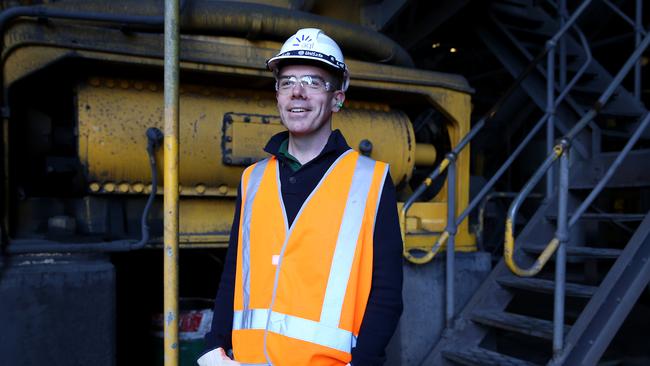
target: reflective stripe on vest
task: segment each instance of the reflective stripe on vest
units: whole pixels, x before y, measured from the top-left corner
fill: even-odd
[[[352,332],[339,328],[345,295],[353,264],[354,256],[360,233],[376,162],[364,156],[358,155],[334,251],[323,305],[321,309],[321,319],[317,321],[275,312],[268,309],[249,309],[250,297],[250,223],[254,199],[269,159],[261,161],[252,169],[247,187],[242,220],[242,256],[243,294],[243,311],[235,311],[233,321],[233,330],[257,329],[271,332],[349,353],[356,344],[356,338]],[[272,310],[278,284],[277,280],[284,252],[294,225],[287,229],[286,214],[282,200],[280,199],[284,216],[286,236],[279,258],[276,270],[276,277],[270,306]],[[353,151],[349,150],[337,159],[328,170],[302,206],[292,223],[296,223],[302,211],[321,184],[341,159]],[[278,188],[280,189],[279,172],[277,172]],[[388,170],[387,165],[383,174],[384,180]],[[281,196],[281,191],[277,193]]]
[[[359,156],[354,173],[339,232],[327,284],[320,320],[325,325],[331,327],[338,327],[340,320],[347,285],[351,270],[359,234],[363,219],[368,193],[371,183],[375,162],[364,156]]]
[[[246,208],[243,213],[243,224],[242,257],[243,291],[243,308],[248,309],[250,294],[250,270],[249,272],[250,261],[249,257],[250,251],[250,223],[252,214],[252,210],[250,208],[261,182],[264,171],[268,163],[269,159],[268,158],[259,162],[253,167],[246,192]]]
[[[328,327],[321,322],[305,319],[276,312],[271,312],[267,309],[250,309],[246,311],[235,311],[234,316],[233,323],[238,325],[238,328],[234,327],[233,330],[251,329],[266,330],[289,337],[317,344],[345,352],[350,352],[351,348],[356,346],[356,338],[351,332],[341,329]]]

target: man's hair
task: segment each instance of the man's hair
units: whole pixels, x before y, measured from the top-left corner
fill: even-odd
[[[334,90],[338,90],[342,89],[343,77],[343,72],[327,65],[322,62],[306,59],[286,59],[280,61],[275,71],[275,76],[277,77],[282,69],[286,66],[293,65],[305,65],[317,67],[327,72],[330,80],[326,80],[331,83],[334,88]]]

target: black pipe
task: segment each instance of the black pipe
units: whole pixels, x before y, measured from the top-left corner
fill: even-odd
[[[117,13],[85,11],[79,9],[81,4],[74,4],[73,10],[48,6],[19,6],[8,8],[0,13],[0,34],[4,34],[5,26],[7,22],[18,17],[33,17],[42,19],[53,18],[76,20],[94,21],[114,23],[129,25],[139,25],[159,27],[163,27],[164,23],[164,15],[126,15]],[[186,8],[188,0],[181,0],[181,11]]]
[[[121,252],[135,250],[143,248],[149,240],[150,235],[149,233],[148,218],[149,212],[157,193],[157,170],[156,165],[155,150],[160,146],[163,139],[163,133],[157,128],[149,128],[146,133],[147,139],[147,150],[152,176],[152,189],[142,214],[141,221],[141,238],[139,241],[131,240],[122,240],[107,242],[92,243],[66,244],[54,241],[46,240],[19,239],[9,240],[9,244],[5,249],[6,253],[11,254],[40,253],[53,253],[108,252]]]
[[[306,12],[259,4],[227,1],[194,0],[181,4],[182,8],[180,27],[183,32],[210,34],[230,34],[252,39],[270,38],[283,41],[292,35],[300,28],[320,28],[337,41],[346,53],[353,53],[368,61],[413,67],[414,63],[408,52],[393,40],[382,34],[362,26]],[[162,27],[163,19],[160,13],[160,1],[117,1],[101,2],[87,1],[54,3],[47,6],[10,8],[0,14],[0,32],[7,21],[18,16],[28,16],[42,18],[54,18],[108,22],[133,26],[151,26]],[[139,15],[122,15],[126,12]]]

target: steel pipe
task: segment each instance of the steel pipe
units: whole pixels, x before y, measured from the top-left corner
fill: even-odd
[[[448,173],[448,193],[447,218],[447,227],[445,231],[449,233],[449,237],[447,241],[446,262],[446,325],[448,329],[453,328],[453,323],[455,312],[455,286],[454,282],[455,276],[455,237],[457,230],[455,215],[456,215],[456,180],[457,176],[456,171],[456,160],[454,159],[449,166]]]
[[[163,254],[164,262],[164,366],[177,366],[179,361],[178,318],[178,295],[179,213],[179,182],[178,178],[179,160],[178,133],[179,127],[179,0],[165,0],[164,93],[164,250]]]
[[[179,25],[183,32],[226,35],[232,35],[254,39],[270,38],[284,40],[292,35],[300,28],[320,28],[337,41],[346,52],[365,57],[367,61],[385,63],[409,67],[413,67],[414,63],[408,52],[393,40],[382,34],[362,26],[301,11],[245,2],[198,0],[187,1]],[[49,9],[62,9],[70,11],[90,11],[111,14],[123,14],[126,8],[132,14],[143,16],[155,16],[160,14],[159,1],[78,1],[51,4],[43,7]]]
[[[553,331],[553,353],[554,357],[559,356],[562,352],[564,340],[564,317],[565,295],[566,263],[566,247],[569,237],[568,216],[567,207],[568,203],[569,177],[569,151],[565,150],[560,159],[559,185],[558,202],[558,216],[556,236],[558,238],[559,244],[556,255],[555,270],[554,302]]]

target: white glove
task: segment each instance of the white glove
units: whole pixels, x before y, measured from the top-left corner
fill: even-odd
[[[227,356],[223,348],[220,347],[207,353],[200,357],[197,361],[199,366],[239,366],[240,363],[232,360]]]

